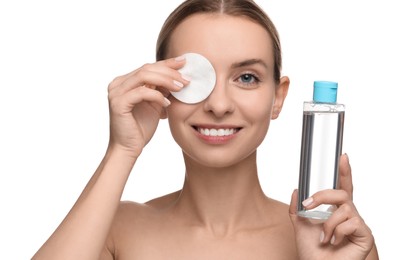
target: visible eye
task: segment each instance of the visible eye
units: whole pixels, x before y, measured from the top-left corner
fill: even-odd
[[[239,83],[241,83],[245,85],[251,85],[258,84],[260,81],[258,77],[251,73],[245,73],[241,75],[240,75],[238,79]]]

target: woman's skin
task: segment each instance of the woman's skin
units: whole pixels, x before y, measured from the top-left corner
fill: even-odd
[[[296,216],[296,190],[293,194],[290,206],[269,198],[262,191],[257,174],[256,151],[266,135],[271,120],[278,118],[289,87],[289,79],[283,76],[279,83],[273,80],[273,55],[270,37],[263,27],[245,18],[218,14],[195,14],[182,22],[172,34],[167,60],[145,65],[129,74],[117,78],[109,85],[110,125],[110,141],[105,157],[71,211],[55,232],[32,259],[365,259],[372,248],[372,252],[367,259],[378,259],[370,230],[359,215],[352,201],[351,171],[347,156],[342,156],[340,164],[340,190],[322,191],[308,200],[310,208],[322,203],[334,204],[338,208],[325,224],[312,224],[308,220]],[[142,204],[130,202],[120,202],[121,195],[133,166],[145,146],[153,136],[160,118],[167,117],[173,137],[182,149],[186,167],[186,178],[182,190]],[[183,104],[168,94],[181,88],[177,85],[188,85],[188,78],[176,71],[185,65],[182,55],[188,52],[199,53],[208,58],[216,70],[217,80],[214,91],[206,100],[197,104]],[[217,137],[201,134],[200,129],[227,129],[233,133],[223,137]],[[172,174],[168,165],[168,174]]]

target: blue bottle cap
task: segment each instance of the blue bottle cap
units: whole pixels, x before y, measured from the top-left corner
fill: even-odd
[[[316,81],[314,82],[313,101],[317,102],[330,103],[336,103],[337,99],[337,92],[338,84],[337,82],[323,81]]]

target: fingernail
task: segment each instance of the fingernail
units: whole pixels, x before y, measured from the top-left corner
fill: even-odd
[[[177,57],[176,56],[175,61],[184,61],[185,60],[185,56],[183,55]]]
[[[184,86],[183,83],[179,82],[180,81],[173,80],[174,85],[178,87],[178,88],[182,88]]]
[[[309,197],[309,198],[303,201],[302,204],[305,208],[306,207],[312,204],[313,202],[313,197]]]
[[[330,242],[333,246],[335,241],[335,236],[333,235],[330,241]]]
[[[165,106],[166,107],[167,107],[171,104],[170,100],[165,97],[164,96]]]
[[[322,231],[320,235],[320,243],[322,243],[324,241],[325,235],[323,231]]]

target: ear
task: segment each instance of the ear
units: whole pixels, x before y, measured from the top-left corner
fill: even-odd
[[[272,108],[272,114],[271,118],[272,120],[277,119],[281,111],[286,97],[288,92],[290,81],[288,77],[286,76],[282,76],[279,83],[275,90],[275,101]]]

